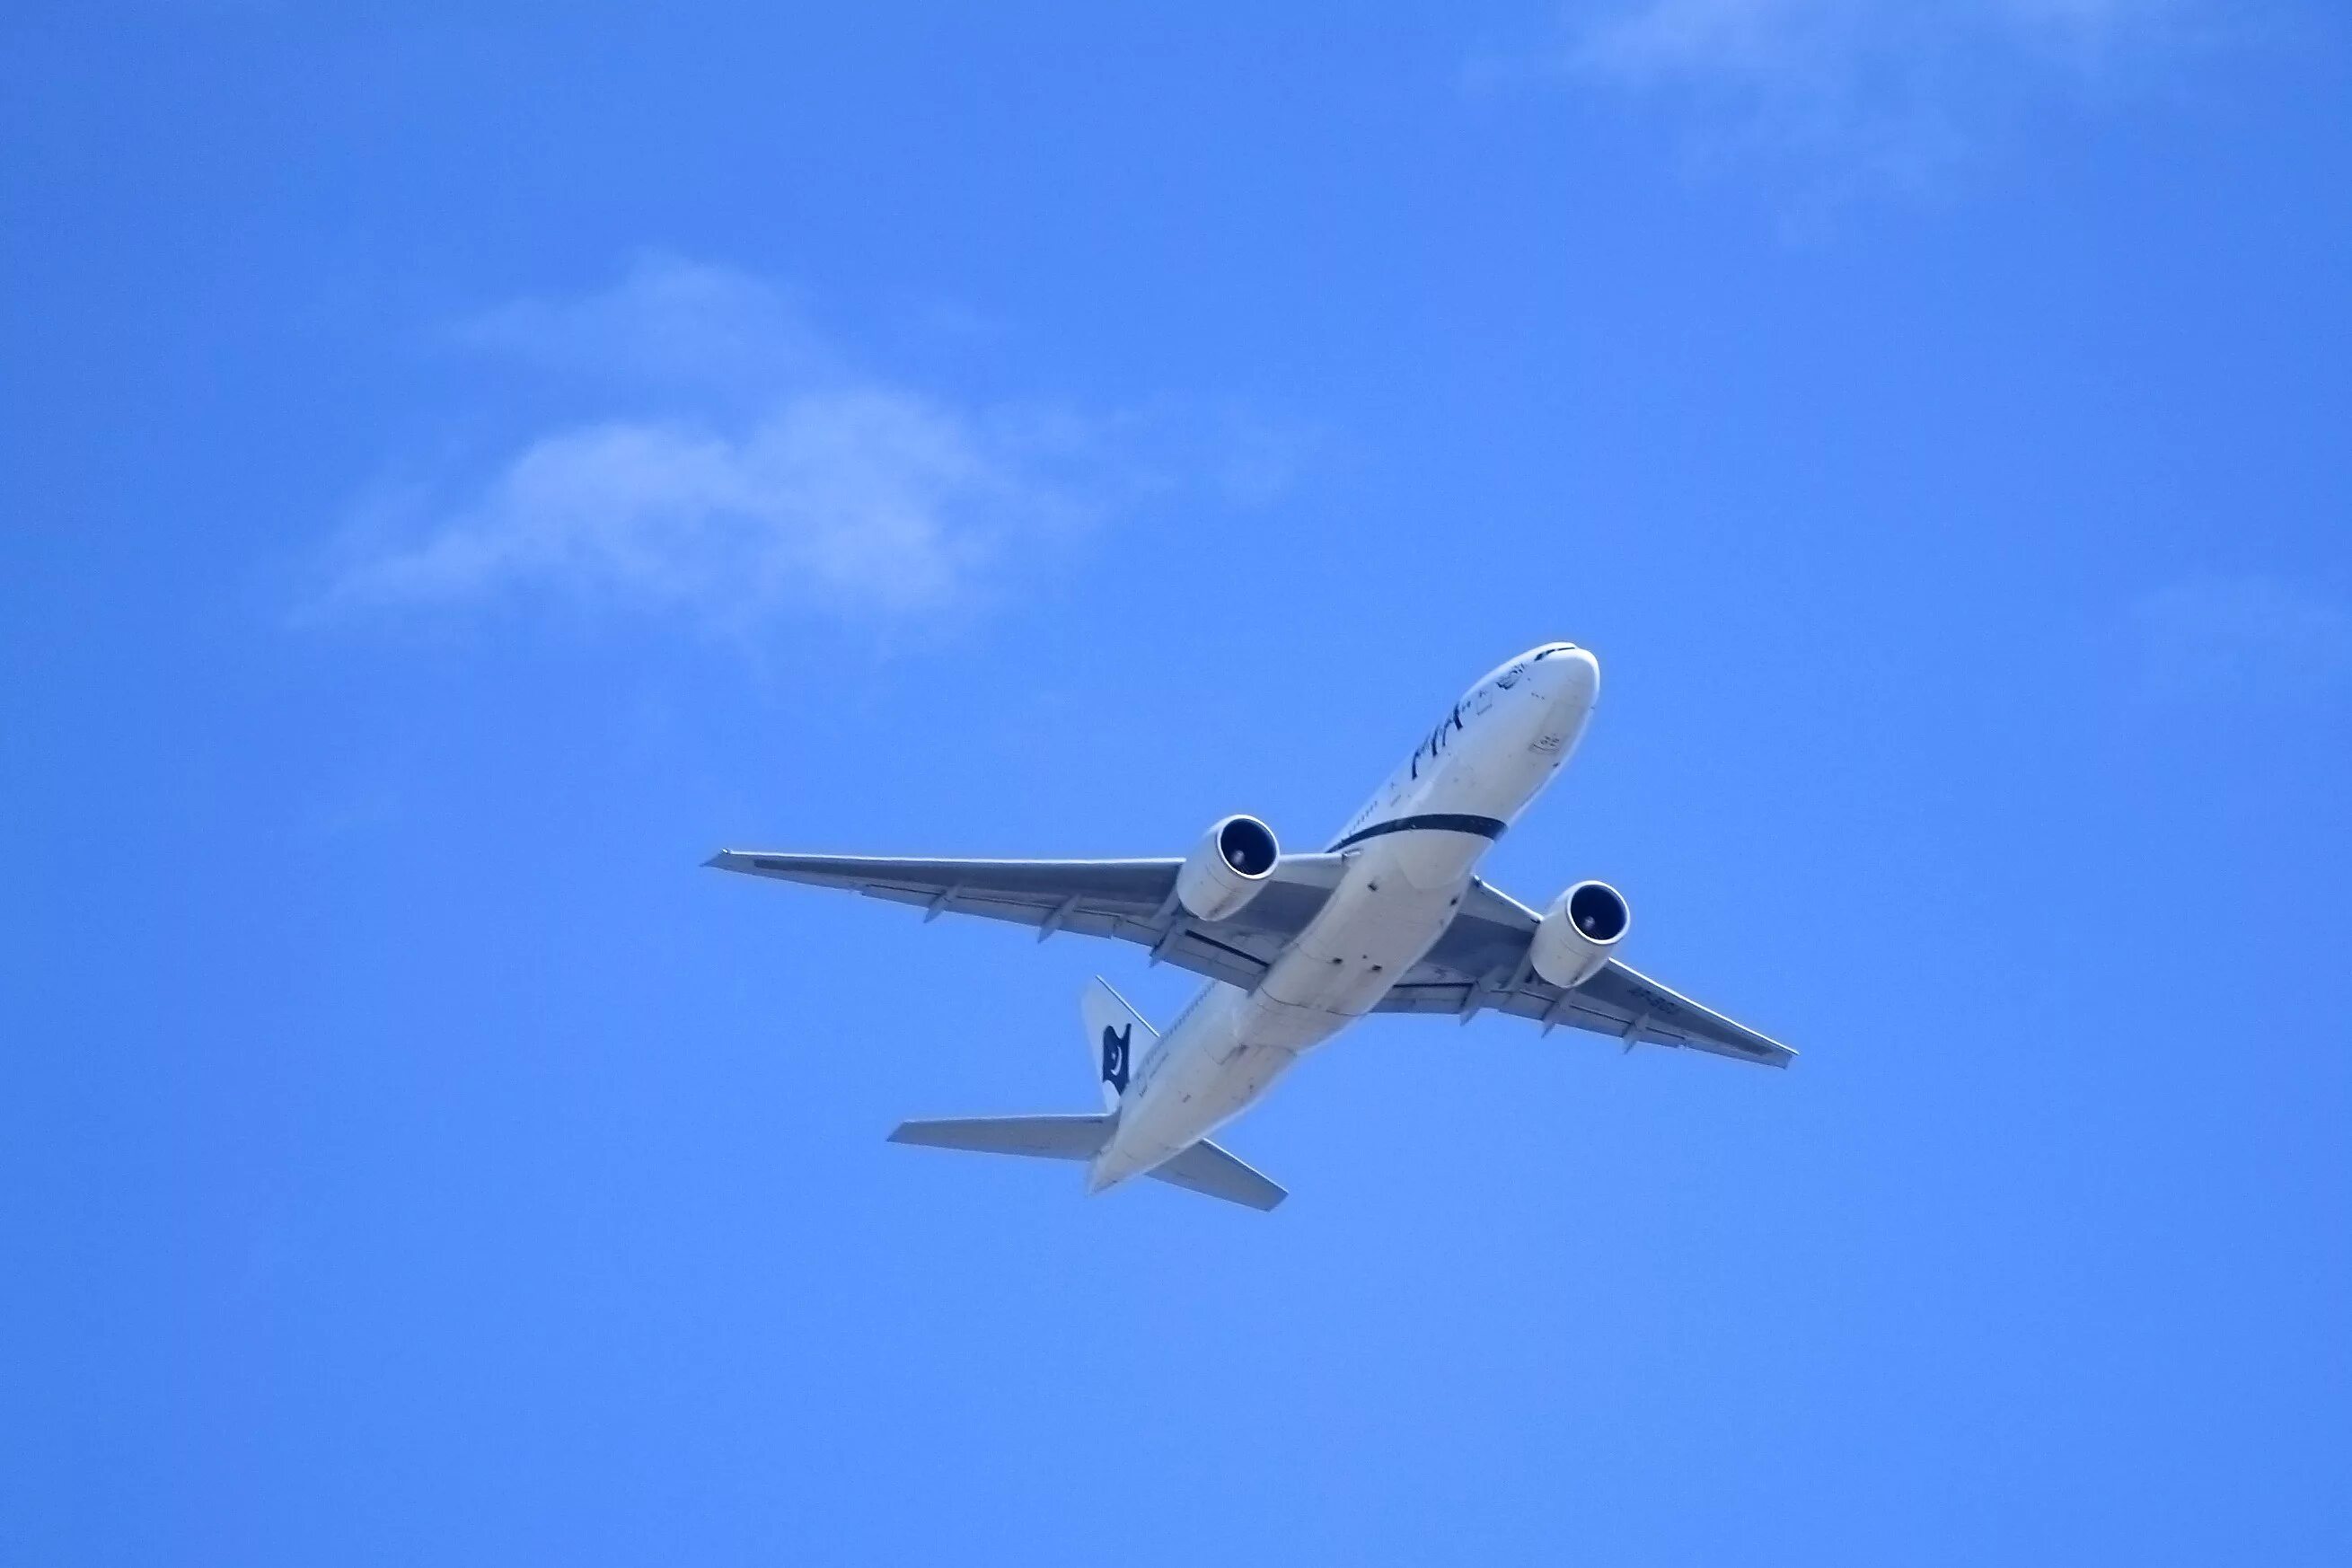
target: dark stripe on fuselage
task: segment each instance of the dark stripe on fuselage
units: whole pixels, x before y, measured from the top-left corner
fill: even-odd
[[[1333,844],[1326,853],[1336,853],[1367,839],[1392,833],[1421,830],[1440,830],[1472,834],[1492,839],[1500,838],[1507,825],[1501,820],[1479,816],[1450,814],[1432,814],[1402,817],[1367,826]]]

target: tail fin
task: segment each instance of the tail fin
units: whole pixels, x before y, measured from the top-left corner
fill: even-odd
[[[1126,1091],[1133,1065],[1143,1058],[1159,1037],[1157,1031],[1099,976],[1082,994],[1081,1013],[1106,1110],[1116,1112]]]

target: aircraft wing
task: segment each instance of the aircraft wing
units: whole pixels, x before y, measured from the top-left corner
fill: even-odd
[[[1537,912],[1482,881],[1475,881],[1454,921],[1423,961],[1407,973],[1379,1005],[1378,1011],[1453,1014],[1465,1018],[1490,1008],[1554,1026],[1565,1025],[1634,1043],[1685,1047],[1767,1065],[1785,1068],[1798,1053],[1615,960],[1573,991],[1553,986],[1532,973],[1527,954],[1539,919]]]
[[[1346,867],[1339,854],[1282,856],[1266,888],[1231,920],[1205,923],[1188,917],[1174,900],[1179,858],[1048,860],[877,858],[727,850],[706,863],[719,868],[845,890],[925,909],[927,919],[944,913],[980,916],[1036,929],[1041,940],[1060,930],[1129,941],[1179,967],[1244,988],[1253,986],[1323,905]],[[1551,986],[1528,970],[1527,957],[1537,912],[1476,879],[1461,910],[1433,949],[1381,1001],[1379,1011],[1470,1016],[1489,1009],[1642,1043],[1689,1047],[1783,1067],[1797,1053],[1615,961],[1572,992]]]
[[[1060,930],[1124,940],[1153,951],[1155,957],[1198,973],[1246,988],[1252,986],[1319,910],[1344,869],[1339,855],[1293,854],[1278,858],[1268,885],[1230,921],[1193,921],[1177,905],[1173,890],[1181,859],[1013,860],[876,858],[726,850],[705,863],[719,868],[846,890],[925,909],[927,919],[944,913],[982,916],[1036,929],[1041,941]]]

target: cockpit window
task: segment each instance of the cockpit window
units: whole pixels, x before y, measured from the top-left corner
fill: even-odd
[[[1549,658],[1573,651],[1575,644],[1560,644],[1548,647],[1538,651],[1534,657],[1534,661],[1538,662]]]

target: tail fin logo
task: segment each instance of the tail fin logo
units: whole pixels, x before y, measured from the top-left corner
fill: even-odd
[[[1103,1027],[1101,1043],[1101,1076],[1120,1096],[1126,1092],[1129,1078],[1129,1053],[1133,1026],[1131,1023],[1123,1028]]]

